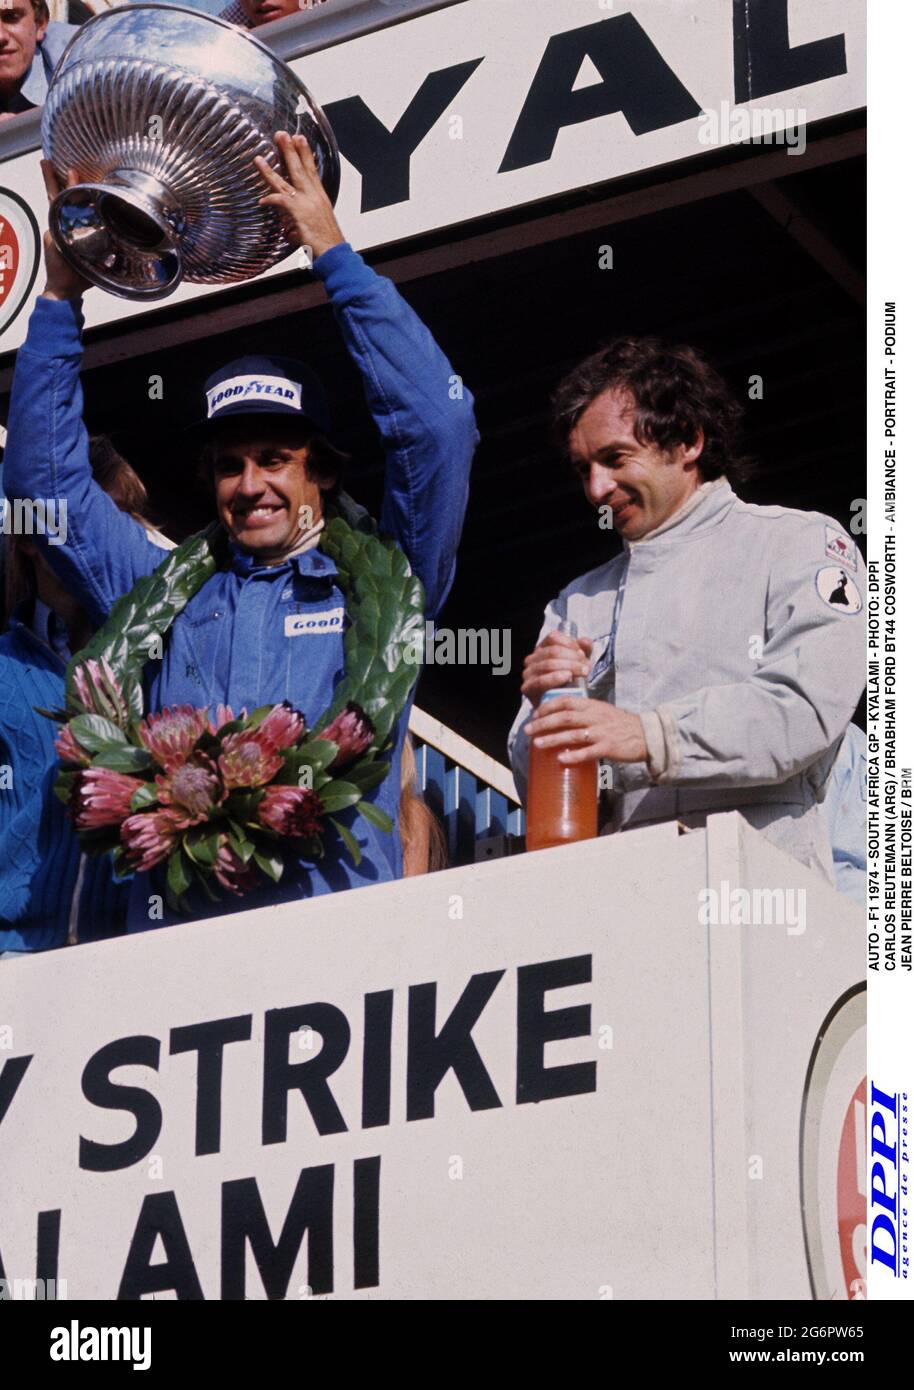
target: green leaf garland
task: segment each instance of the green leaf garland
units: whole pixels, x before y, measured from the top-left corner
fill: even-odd
[[[318,546],[336,564],[349,622],[343,636],[344,672],[326,712],[310,728],[304,742],[286,750],[283,766],[270,785],[299,785],[303,767],[309,769],[310,785],[356,866],[363,857],[354,834],[335,817],[352,806],[374,827],[391,831],[392,819],[364,797],[384,780],[391,768],[380,757],[391,748],[395,727],[418,676],[424,620],[424,590],[395,541],[378,537],[371,522],[352,523],[352,504],[344,497],[329,509]],[[148,750],[139,744],[137,726],[144,716],[143,670],[150,660],[161,655],[170,627],[194,595],[228,560],[229,544],[221,524],[215,522],[171,551],[154,573],[145,577],[115,603],[106,622],[66,668],[66,712],[41,712],[65,723],[92,766],[140,776],[154,765]],[[210,880],[223,834],[243,865],[256,866],[267,881],[279,882],[286,866],[281,847],[293,845],[255,819],[263,790],[233,791],[208,822],[185,832],[166,860],[167,899],[180,908],[184,896],[196,882],[217,902]],[[363,709],[375,731],[370,747],[336,777],[329,768],[339,752],[336,743],[317,737],[352,701]],[[113,852],[118,873],[131,872],[117,827],[78,831],[87,853]],[[153,811],[159,806],[154,782],[147,781],[132,795],[130,814]],[[54,793],[68,803],[81,773],[67,763],[58,774]],[[256,728],[273,706],[265,706],[219,730],[219,738],[236,728]],[[316,858],[324,852],[320,838],[293,841],[301,854]],[[217,738],[205,732],[197,745],[205,751]]]

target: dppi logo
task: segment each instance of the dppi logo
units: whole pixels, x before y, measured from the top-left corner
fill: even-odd
[[[0,333],[4,332],[14,320],[27,300],[36,276],[39,258],[40,236],[38,225],[28,205],[11,190],[0,188]]]
[[[870,1137],[870,1189],[873,1218],[871,1230],[871,1260],[888,1268],[896,1278],[899,1274],[898,1225],[899,1209],[899,1134],[898,1111],[899,1095],[887,1095],[872,1083],[870,1090],[871,1114]]]

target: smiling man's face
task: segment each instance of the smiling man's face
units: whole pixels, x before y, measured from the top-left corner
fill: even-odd
[[[636,540],[654,530],[678,510],[702,482],[697,462],[703,446],[703,437],[690,446],[678,445],[666,451],[649,442],[641,443],[634,435],[635,405],[629,393],[613,387],[598,395],[580,416],[568,439],[570,456],[592,507],[611,506],[613,513],[613,528],[628,541]]]
[[[306,532],[322,518],[322,493],[334,483],[311,477],[306,427],[281,428],[268,424],[261,426],[249,422],[221,430],[212,445],[213,473],[217,513],[232,539],[265,563],[277,562],[297,548]]]
[[[10,98],[18,91],[31,66],[37,45],[46,32],[46,22],[37,23],[30,0],[8,0],[0,5],[0,96]]]

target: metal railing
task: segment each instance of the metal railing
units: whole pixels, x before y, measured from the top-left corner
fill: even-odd
[[[510,770],[422,710],[414,707],[410,717],[410,729],[414,744],[419,785],[427,803],[444,827],[451,866],[455,866],[521,851],[525,829],[524,814]]]

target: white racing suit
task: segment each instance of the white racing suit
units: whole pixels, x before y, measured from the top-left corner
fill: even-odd
[[[648,750],[647,762],[614,765],[609,832],[675,819],[694,827],[709,813],[737,809],[772,842],[834,882],[826,821],[819,809],[831,765],[864,686],[865,671],[865,569],[858,550],[841,526],[821,513],[744,503],[722,477],[704,485],[667,523],[637,542],[625,542],[621,555],[570,583],[547,608],[539,642],[566,617],[594,642],[588,693],[641,716]],[[525,698],[509,737],[509,752],[521,796],[525,799],[528,740],[521,730],[533,711]]]

